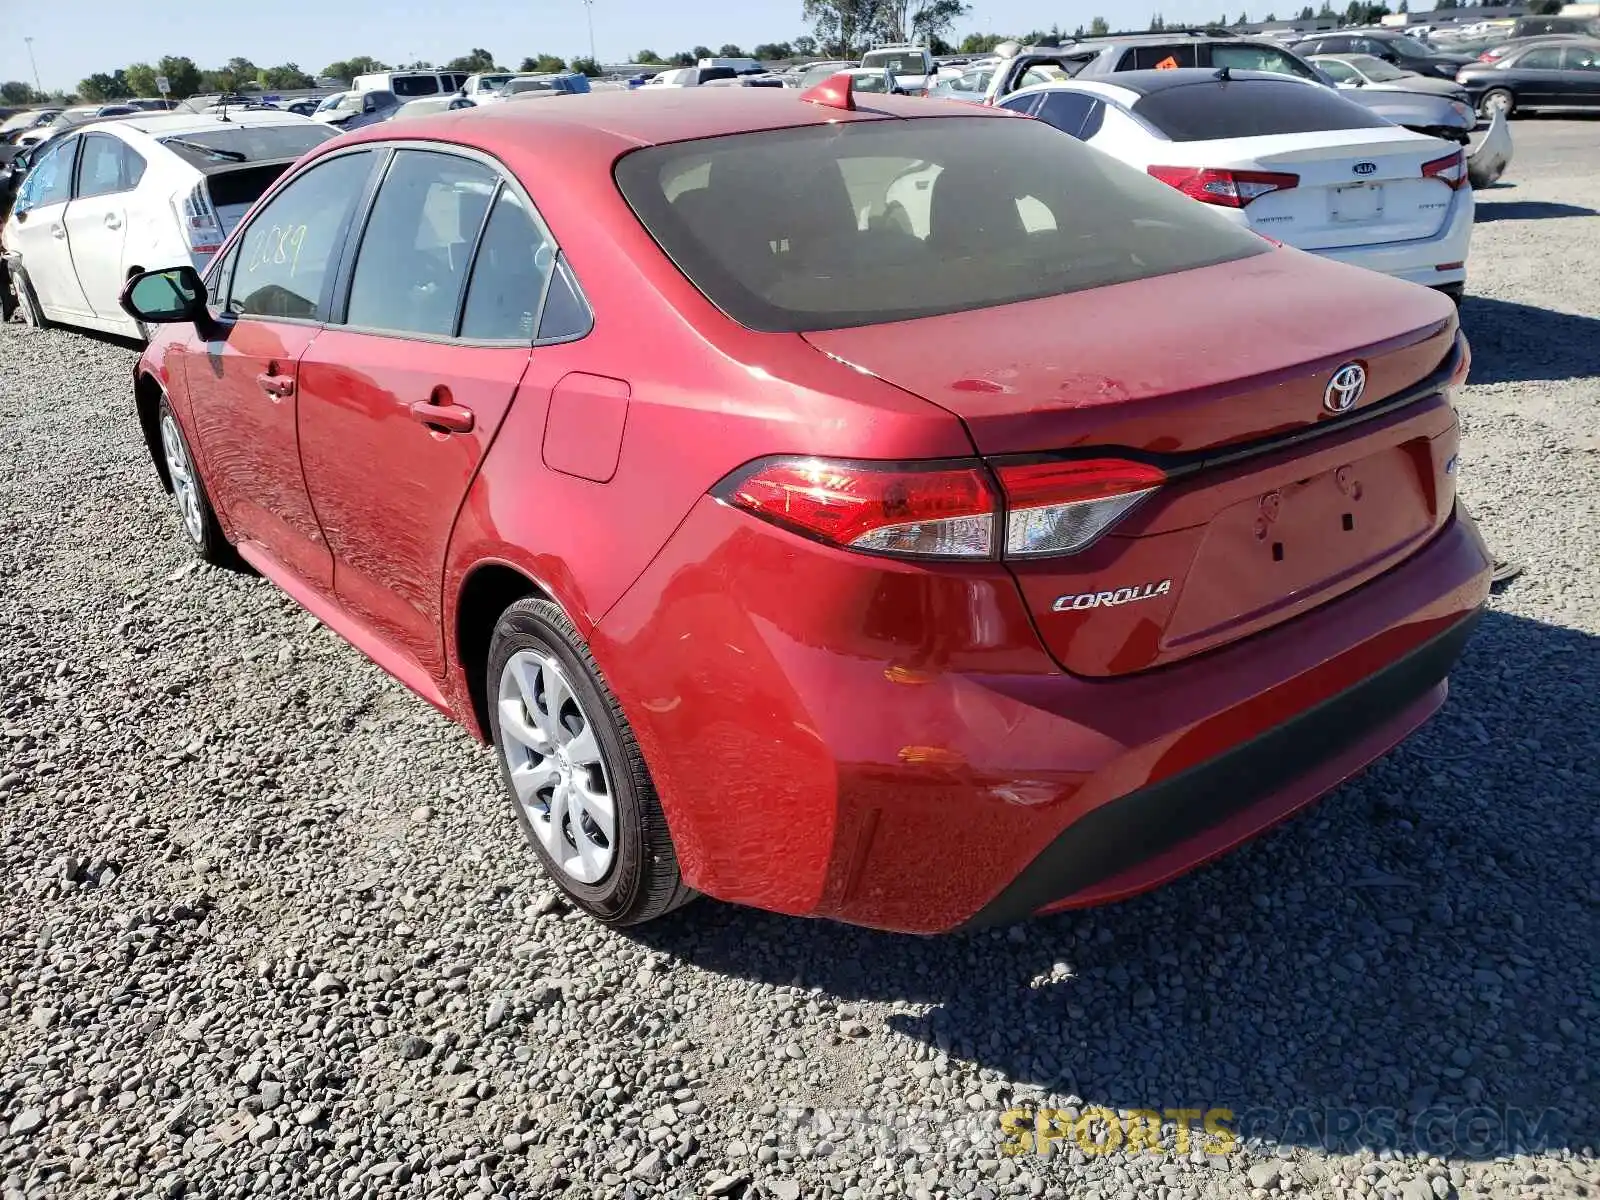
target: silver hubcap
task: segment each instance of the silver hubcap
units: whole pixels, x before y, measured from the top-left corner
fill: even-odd
[[[502,671],[498,693],[500,740],[516,799],[551,860],[571,879],[588,885],[600,881],[609,870],[615,858],[616,820],[614,796],[592,724],[559,662],[552,656],[531,650],[515,652]]]
[[[164,454],[175,497],[185,529],[196,544],[203,542],[204,527],[198,492],[192,469],[181,438],[170,413],[163,412],[160,425]]]
[[[1510,106],[1510,97],[1503,93],[1493,93],[1485,100],[1485,107],[1489,112],[1494,113],[1506,111]]]

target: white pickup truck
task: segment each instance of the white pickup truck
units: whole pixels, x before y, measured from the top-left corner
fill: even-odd
[[[889,70],[894,74],[896,87],[909,94],[924,95],[937,83],[938,68],[931,51],[926,47],[907,45],[876,47],[865,53],[860,66],[865,69]]]

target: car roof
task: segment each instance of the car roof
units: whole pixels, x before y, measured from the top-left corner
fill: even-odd
[[[1225,80],[1219,68],[1177,68],[1121,71],[1107,79],[1099,80],[1142,98],[1150,95],[1180,87],[1265,82],[1303,82],[1277,72],[1229,69]]]
[[[991,109],[875,93],[850,111],[805,101],[793,88],[713,89],[674,89],[645,105],[628,91],[597,92],[549,105],[489,105],[421,118],[406,130],[408,137],[429,137],[478,148],[490,153],[533,148],[536,143],[580,148],[613,157],[637,147],[752,132],[863,120],[926,117],[991,117],[1012,119],[1012,115]],[[378,124],[345,136],[339,143],[382,140],[394,136]]]
[[[282,110],[255,110],[229,109],[225,122],[218,111],[199,113],[154,112],[137,114],[125,119],[125,126],[156,139],[193,133],[221,131],[233,126],[276,126],[308,124],[310,119]]]

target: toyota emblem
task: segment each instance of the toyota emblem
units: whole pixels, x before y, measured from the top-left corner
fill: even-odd
[[[1329,413],[1346,413],[1357,404],[1364,393],[1367,381],[1366,369],[1360,364],[1352,362],[1340,367],[1332,376],[1325,389],[1323,406]]]

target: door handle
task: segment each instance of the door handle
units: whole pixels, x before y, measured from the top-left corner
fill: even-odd
[[[58,240],[64,240],[67,235],[65,228],[59,222],[51,225],[51,236]]]
[[[476,419],[472,411],[462,406],[451,403],[441,404],[430,401],[419,401],[409,405],[409,412],[412,418],[431,428],[445,432],[462,434],[472,432]]]
[[[277,398],[281,398],[293,395],[295,391],[295,380],[291,377],[264,373],[257,375],[256,380],[258,384],[267,395]]]
[[[104,224],[106,228],[113,230],[121,229],[122,223],[121,219],[114,213],[106,213],[104,220]]]

